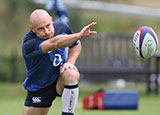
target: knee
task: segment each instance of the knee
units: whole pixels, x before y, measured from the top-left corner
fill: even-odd
[[[72,70],[65,70],[63,74],[61,76],[63,80],[65,85],[67,84],[78,83],[80,75],[78,71]]]

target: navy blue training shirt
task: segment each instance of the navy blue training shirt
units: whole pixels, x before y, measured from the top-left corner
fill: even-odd
[[[27,76],[24,82],[23,83],[24,88],[29,91],[36,91],[41,88],[43,88],[51,84],[59,77],[60,73],[60,68],[66,60],[65,57],[65,48],[61,48],[54,51],[51,51],[47,53],[42,53],[41,48],[41,43],[45,41],[45,40],[38,38],[35,33],[31,30],[25,35],[22,47],[23,56],[26,64],[26,68]],[[56,21],[52,23],[54,24],[55,32],[54,36],[56,36],[62,34],[72,34],[72,32],[68,26],[61,22]],[[78,44],[79,44],[79,40],[72,45],[68,47],[71,48]],[[54,39],[53,37],[52,39]]]

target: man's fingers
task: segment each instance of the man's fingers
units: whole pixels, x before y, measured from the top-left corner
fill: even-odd
[[[88,25],[91,27],[92,27],[98,23],[96,22],[92,22],[92,23]]]
[[[73,69],[78,72],[78,70],[74,65]]]
[[[90,31],[90,35],[93,35],[98,33],[95,31]]]
[[[61,74],[66,70],[68,69],[78,71],[78,70],[75,65],[70,64],[66,63],[60,68],[60,74]]]
[[[86,30],[89,29],[97,24],[96,22],[93,22],[87,26],[86,29]]]
[[[63,73],[65,68],[63,67],[61,67],[60,70],[60,74],[62,74]]]

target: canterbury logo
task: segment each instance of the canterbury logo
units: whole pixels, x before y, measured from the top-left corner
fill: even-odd
[[[75,92],[71,91],[71,95],[69,103],[68,112],[68,113],[72,113],[73,106],[74,102],[73,104],[74,98],[74,93]]]
[[[32,103],[40,103],[41,101],[41,97],[33,97],[32,99]]]

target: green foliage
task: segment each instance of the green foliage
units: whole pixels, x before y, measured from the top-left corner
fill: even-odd
[[[19,81],[23,81],[26,76],[25,75],[25,69],[24,60],[22,60],[22,42],[25,35],[28,31],[29,20],[29,15],[32,8],[32,5],[31,0],[1,0],[0,9],[0,33],[0,53],[1,51],[0,58],[1,59],[0,66],[1,66],[0,73],[0,80],[3,81],[12,81],[10,80]],[[16,58],[18,58],[18,61],[14,60],[12,60],[12,56],[16,54]]]
[[[79,11],[70,11],[71,19],[71,23],[74,18],[71,16],[73,16],[75,12],[78,13],[74,15],[76,15],[76,23],[72,24],[74,28],[74,26],[76,26],[80,29],[79,30],[85,25],[93,21],[96,21],[97,23],[97,25],[93,29],[99,32],[112,33],[123,33],[132,34],[140,27],[146,25],[153,27],[153,28],[156,32],[160,31],[158,23],[159,23],[159,19],[150,17],[140,16],[134,16],[122,14],[111,13],[107,12],[89,11],[83,10],[85,11],[81,10]]]
[[[0,30],[0,41],[1,39],[0,47],[0,51],[3,52],[3,55],[9,55],[13,50],[14,49],[18,49],[19,52],[20,50],[20,49],[24,35],[24,31],[25,33],[28,25],[28,20],[29,12],[31,8],[32,4],[31,6],[30,0],[3,0],[2,3],[1,5],[0,3],[1,8],[0,17],[1,17],[0,24],[1,25]],[[5,48],[5,52],[4,50]],[[3,7],[4,6],[6,7]]]

